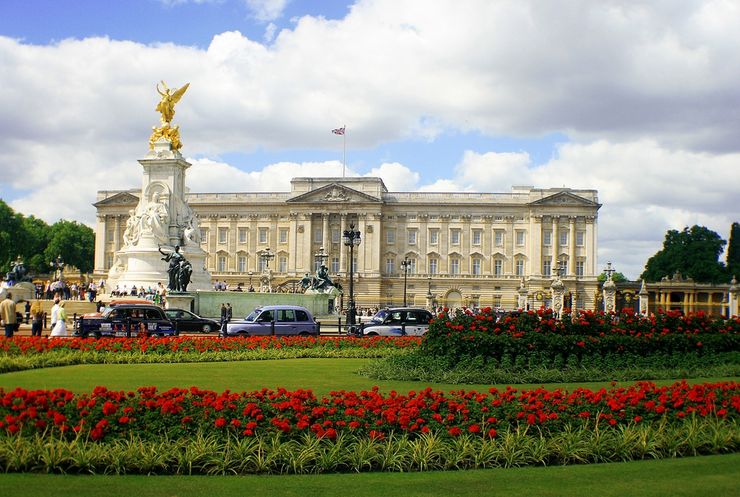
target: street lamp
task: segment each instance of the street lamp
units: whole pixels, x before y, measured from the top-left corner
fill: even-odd
[[[275,256],[275,254],[271,253],[271,249],[269,247],[265,249],[259,254],[259,255],[261,259],[265,265],[265,269],[269,269],[269,264],[271,259],[272,260]]]
[[[406,257],[401,263],[401,267],[403,268],[404,274],[404,281],[403,302],[403,306],[406,307],[407,305],[407,279],[408,271],[412,263],[412,261]]]
[[[359,230],[355,230],[354,224],[350,224],[349,230],[345,230],[343,233],[343,242],[345,246],[349,247],[350,252],[349,263],[349,296],[347,318],[349,327],[353,327],[355,324],[355,320],[356,310],[354,297],[353,282],[354,260],[353,254],[355,246],[359,246],[361,242],[361,234]]]
[[[57,258],[49,263],[51,267],[55,269],[55,278],[60,281],[62,280],[63,271],[65,264],[62,259],[60,254]],[[58,278],[57,276],[58,271]]]
[[[314,254],[316,265],[316,269],[320,268],[324,263],[326,259],[328,259],[329,255],[325,253],[325,251],[324,247],[320,247],[319,251],[315,254]]]

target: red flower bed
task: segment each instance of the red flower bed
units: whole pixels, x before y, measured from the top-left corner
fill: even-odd
[[[135,392],[113,391],[98,386],[91,394],[76,394],[67,390],[0,390],[0,433],[7,435],[64,434],[69,437],[82,436],[100,440],[137,435],[144,438],[181,437],[200,432],[251,437],[260,433],[281,432],[290,438],[312,433],[318,437],[335,438],[341,431],[380,439],[391,433],[417,434],[432,431],[452,438],[466,432],[488,438],[519,426],[535,425],[544,431],[556,431],[567,425],[609,426],[664,421],[675,423],[691,416],[710,416],[733,420],[740,417],[740,383],[732,382],[692,385],[683,381],[660,387],[647,381],[630,386],[593,391],[581,388],[570,391],[555,389],[519,390],[510,386],[503,390],[491,389],[487,392],[459,391],[447,393],[427,389],[402,395],[393,391],[385,395],[374,388],[370,391],[339,391],[318,399],[310,390],[287,391],[283,389],[236,393],[228,391],[218,393],[193,387],[159,392],[153,387],[141,387]]]
[[[289,348],[319,348],[332,349],[353,348],[372,349],[417,347],[422,340],[418,337],[375,337],[364,339],[345,337],[239,337],[224,339],[212,337],[194,337],[190,336],[158,338],[153,337],[135,338],[69,338],[49,339],[38,337],[18,337],[0,341],[0,353],[15,355],[35,354],[61,350],[116,352],[120,351],[159,354],[174,352],[215,352],[261,350]]]

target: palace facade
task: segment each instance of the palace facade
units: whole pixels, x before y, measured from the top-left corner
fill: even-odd
[[[290,192],[210,193],[188,193],[185,199],[198,217],[201,247],[208,253],[206,263],[214,281],[224,281],[230,285],[256,286],[267,272],[274,291],[294,291],[306,273],[313,273],[322,259],[332,279],[347,290],[349,273],[349,248],[343,245],[342,234],[352,226],[361,233],[361,244],[354,249],[354,285],[357,307],[402,305],[405,293],[409,305],[480,306],[516,308],[520,287],[525,286],[530,309],[549,304],[549,294],[554,272],[559,269],[566,290],[566,302],[580,309],[594,309],[598,296],[597,240],[598,200],[597,191],[554,188],[513,187],[510,193],[469,193],[389,192],[381,178],[365,177],[319,178],[293,178]],[[105,278],[124,242],[123,237],[130,210],[139,203],[139,190],[98,191],[95,269],[95,276]],[[275,254],[272,259],[259,256],[265,253]]]

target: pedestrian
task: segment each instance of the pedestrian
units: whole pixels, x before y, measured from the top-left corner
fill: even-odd
[[[44,312],[42,307],[40,301],[36,300],[31,307],[31,316],[32,336],[41,336],[43,325]]]
[[[25,324],[29,324],[31,307],[30,301],[26,300],[24,308],[25,316]]]
[[[65,301],[61,301],[59,305],[56,323],[51,332],[50,337],[67,337],[66,317],[67,318],[65,307]]]
[[[58,319],[59,309],[59,305],[60,301],[59,297],[55,296],[54,300],[54,304],[51,309],[50,316],[51,325],[51,329],[55,329],[54,328]]]
[[[13,301],[11,293],[8,292],[5,299],[0,303],[0,322],[1,320],[5,330],[5,338],[12,338],[17,324],[16,305],[15,301]]]
[[[220,321],[221,333],[222,337],[226,337],[227,321],[227,311],[226,304],[222,303],[220,311]]]
[[[233,316],[233,310],[230,303],[227,303],[227,308],[226,306],[227,313],[227,317],[226,315],[227,321],[227,323],[230,322]]]

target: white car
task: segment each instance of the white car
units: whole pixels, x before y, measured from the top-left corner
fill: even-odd
[[[359,336],[423,336],[427,331],[433,316],[428,310],[416,308],[391,308],[381,310],[372,317],[369,322],[363,323],[359,330]]]

